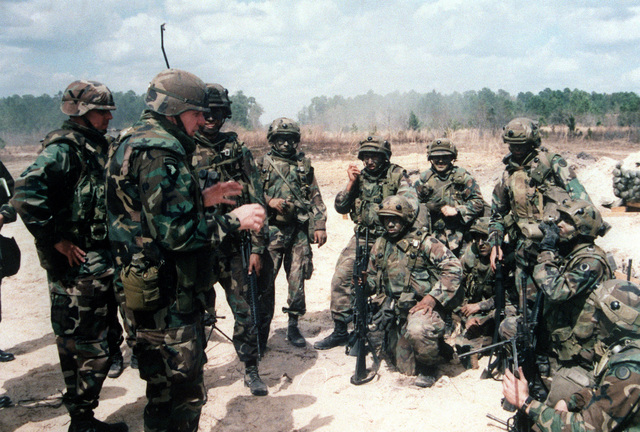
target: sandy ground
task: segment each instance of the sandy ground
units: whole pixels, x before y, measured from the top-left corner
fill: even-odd
[[[320,249],[314,246],[314,273],[306,288],[308,312],[300,323],[302,332],[309,340],[306,348],[294,348],[285,341],[286,317],[280,310],[286,301],[286,287],[283,274],[277,279],[276,312],[266,356],[260,364],[260,372],[270,391],[267,397],[253,397],[243,385],[243,366],[238,360],[231,344],[216,332],[211,335],[207,349],[208,361],[204,373],[209,399],[203,410],[200,425],[201,431],[369,431],[495,431],[505,428],[485,417],[486,412],[505,419],[510,415],[500,409],[501,385],[499,381],[478,379],[482,370],[466,370],[458,364],[447,365],[443,370],[444,374],[433,388],[424,390],[413,386],[414,378],[401,375],[383,363],[378,375],[372,382],[361,386],[350,385],[349,379],[354,370],[355,358],[346,356],[342,348],[319,352],[312,348],[313,343],[329,334],[333,325],[329,315],[330,283],[336,258],[352,233],[353,224],[333,210],[334,196],[346,183],[347,159],[329,160],[317,158],[314,163],[325,202],[329,208],[328,243]],[[4,280],[2,284],[2,322],[0,326],[0,347],[15,354],[17,360],[0,365],[0,394],[8,394],[17,405],[0,411],[0,431],[65,431],[68,427],[69,418],[60,398],[64,388],[49,318],[49,300],[45,274],[39,265],[31,236],[19,221],[2,229],[2,235],[15,236],[22,250],[22,268],[16,276]],[[142,412],[145,404],[144,385],[136,370],[127,367],[122,377],[105,381],[96,417],[108,421],[126,421],[133,432],[143,431]],[[617,160],[625,159],[629,152],[612,150],[593,159],[579,159],[573,154],[565,154],[570,163],[575,164],[581,179],[596,203],[612,198],[611,171]],[[615,254],[618,265],[630,259],[640,264],[640,249],[635,246],[640,237],[640,214],[613,215],[606,209],[602,214],[614,227],[598,244]],[[484,150],[463,149],[458,164],[470,170],[479,182],[487,201],[502,170],[501,153]],[[424,154],[417,145],[393,156],[393,161],[410,169],[424,169],[428,163]],[[12,149],[9,156],[0,154],[15,178],[36,156]],[[231,317],[223,292],[219,290],[218,314]],[[232,331],[232,318],[219,321],[221,330],[230,335]],[[130,353],[126,349],[124,361],[128,364]],[[481,368],[487,363],[485,358],[480,360]]]

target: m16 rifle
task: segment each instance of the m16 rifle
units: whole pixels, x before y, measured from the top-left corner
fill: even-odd
[[[356,386],[370,382],[376,375],[380,365],[380,362],[373,345],[368,334],[369,314],[369,306],[366,285],[366,273],[369,261],[369,231],[367,227],[365,230],[364,244],[361,244],[359,230],[356,230],[356,257],[354,263],[352,284],[355,294],[354,321],[354,330],[347,345],[346,352],[348,354],[356,356],[356,361],[355,372],[349,381]],[[372,354],[373,362],[371,369],[367,369],[366,364],[366,358],[369,352]]]
[[[503,349],[496,350],[498,344],[500,339],[499,328],[505,316],[505,294],[502,262],[496,260],[495,277],[495,292],[494,331],[491,345],[495,348],[491,348],[487,367],[481,375],[481,379],[486,379],[493,376],[496,370],[501,373],[504,372],[506,365],[506,357]]]
[[[258,297],[258,290],[257,275],[250,270],[250,260],[252,244],[250,234],[246,231],[242,236],[242,242],[241,246],[242,252],[242,262],[245,281],[249,289],[249,297],[251,310],[252,320],[256,333],[256,337],[258,354],[258,359],[262,358],[260,335],[260,326],[261,322],[259,314]]]

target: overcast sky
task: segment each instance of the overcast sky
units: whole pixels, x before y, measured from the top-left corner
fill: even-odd
[[[150,79],[166,67],[160,47],[160,24],[166,23],[165,46],[171,67],[191,71],[207,82],[217,82],[227,87],[232,94],[239,90],[255,98],[265,108],[262,124],[280,116],[295,117],[317,95],[353,97],[371,90],[380,94],[409,91],[450,93],[487,88],[513,93],[567,88],[601,92],[632,91],[640,94],[640,1],[610,0],[562,0],[550,1],[476,0],[403,1],[295,0],[238,1],[226,0],[0,0],[0,97],[16,94],[55,94],[76,78],[101,81],[115,91],[145,92]]]

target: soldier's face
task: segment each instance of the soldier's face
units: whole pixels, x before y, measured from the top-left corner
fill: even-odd
[[[533,148],[533,146],[529,144],[510,144],[509,149],[515,161],[521,161],[530,153]]]
[[[429,157],[429,161],[431,162],[433,168],[439,173],[443,173],[448,171],[452,167],[453,157],[452,155],[438,155]]]
[[[375,172],[380,169],[385,159],[383,155],[379,153],[373,152],[364,152],[361,156],[365,169],[371,172]]]
[[[557,224],[557,225],[559,229],[559,236],[561,239],[570,237],[571,235],[575,233],[576,229],[575,225],[572,223],[563,219],[561,219]]]
[[[205,123],[203,112],[193,110],[189,110],[184,112],[179,115],[185,130],[188,136],[192,137]]]
[[[217,135],[226,120],[226,116],[224,111],[220,108],[212,108],[210,112],[209,112],[204,115],[205,123],[201,130],[204,134],[209,136],[213,136]]]
[[[300,139],[292,135],[276,135],[273,140],[273,145],[276,151],[282,154],[293,154],[296,150]]]
[[[385,229],[389,236],[393,238],[399,236],[403,231],[405,226],[405,222],[403,220],[400,216],[383,216],[381,221]]]
[[[487,240],[487,237],[485,236],[478,235],[473,238],[474,243],[477,245],[477,248],[480,255],[485,257],[489,255],[491,251],[491,247]]]
[[[86,120],[96,129],[103,132],[107,131],[109,123],[113,116],[110,110],[98,110],[94,109],[87,112],[85,115]]]

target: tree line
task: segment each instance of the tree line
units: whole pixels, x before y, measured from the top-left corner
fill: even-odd
[[[26,95],[16,95],[0,98],[0,134],[43,134],[60,126],[66,117],[60,110],[60,103],[62,96],[62,92],[52,96],[44,94],[40,96]],[[113,92],[114,101],[117,108],[113,113],[113,119],[110,123],[110,128],[118,130],[129,126],[136,122],[145,108],[144,95],[138,95],[131,90],[126,92]],[[251,130],[260,126],[259,119],[263,112],[262,106],[257,103],[254,97],[244,95],[241,90],[230,96],[232,113],[232,124]]]
[[[494,91],[486,88],[479,91],[455,92],[447,96],[435,91],[424,94],[413,91],[404,93],[396,92],[381,96],[371,91],[365,94],[347,98],[337,95],[332,97],[322,96],[313,98],[310,104],[300,111],[299,118],[302,124],[315,125],[334,131],[348,131],[384,129],[433,129],[444,130],[448,129],[473,128],[492,130],[499,129],[511,119],[518,116],[525,116],[538,120],[541,125],[566,125],[572,133],[578,124],[585,127],[598,126],[640,126],[640,97],[632,92],[622,92],[607,94],[585,91],[576,89],[552,90],[548,88],[538,93],[522,92],[514,96],[503,90]]]

